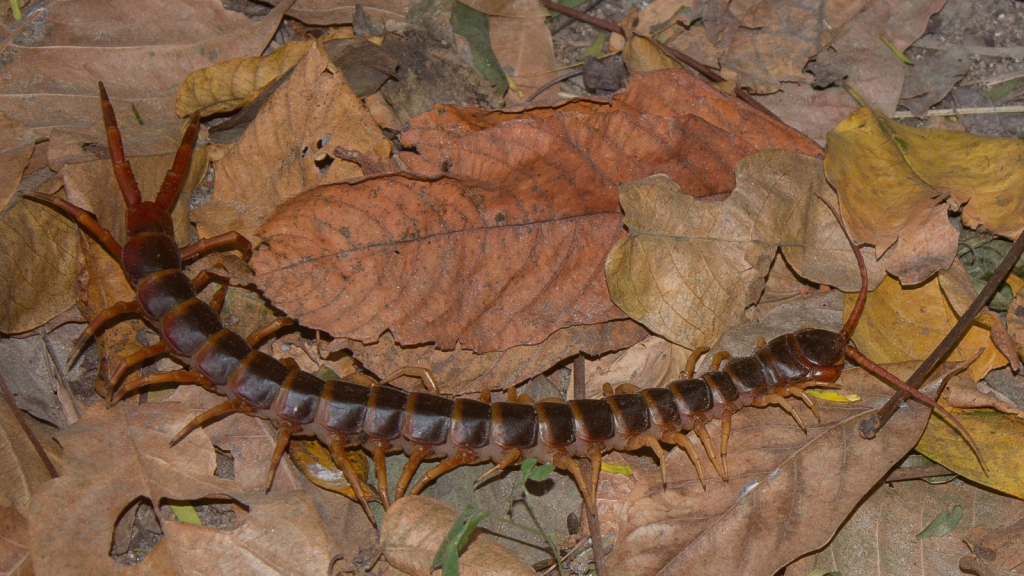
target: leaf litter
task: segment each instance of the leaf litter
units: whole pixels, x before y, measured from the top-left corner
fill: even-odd
[[[332,182],[327,188],[314,189],[314,195],[336,186],[338,200],[331,201],[347,209],[355,206],[379,218],[392,215],[373,205],[373,196],[396,183],[405,185],[404,190],[434,189],[441,182],[442,190],[453,197],[466,197],[459,190],[472,189],[481,199],[499,193],[509,184],[515,193],[499,212],[487,204],[464,203],[462,216],[482,218],[490,226],[496,225],[498,212],[507,218],[501,226],[507,228],[508,206],[525,203],[521,223],[512,225],[524,230],[544,221],[538,215],[564,214],[565,203],[582,198],[581,185],[593,186],[601,192],[586,199],[596,204],[575,213],[569,212],[575,219],[591,217],[595,213],[586,211],[595,205],[600,208],[596,213],[607,215],[609,223],[603,228],[581,229],[579,237],[598,237],[605,249],[622,234],[620,221],[611,217],[618,213],[616,185],[641,179],[657,171],[667,172],[690,195],[723,197],[738,186],[744,188],[742,169],[733,180],[733,170],[741,159],[757,149],[786,148],[810,156],[820,155],[821,150],[788,128],[727,100],[725,96],[684,73],[663,71],[633,77],[629,89],[607,102],[580,100],[561,105],[499,112],[448,105],[411,119],[411,127],[401,135],[404,149],[398,150],[390,174],[347,180],[360,174],[334,172],[342,166],[353,166],[349,161],[357,155],[331,160],[326,171],[316,163],[323,163],[337,147],[386,158],[388,149],[373,147],[386,142],[379,132],[368,132],[370,145],[342,141],[353,132],[339,118],[353,115],[368,128],[374,125],[349,95],[341,99],[349,104],[335,104],[335,110],[318,117],[321,109],[314,106],[345,92],[344,81],[332,81],[338,74],[319,55],[307,55],[305,72],[292,71],[292,76],[304,76],[307,79],[289,87],[294,92],[281,98],[276,113],[270,99],[252,105],[260,110],[255,120],[270,119],[262,129],[252,129],[251,140],[244,148],[239,142],[230,161],[227,157],[221,163],[213,202],[223,201],[232,186],[239,191],[250,191],[209,210],[204,223],[201,223],[201,235],[211,234],[213,230],[228,230],[234,225],[251,233],[260,229],[259,237],[268,240],[261,255],[269,254],[274,242],[280,243],[289,210],[302,205],[304,196],[296,196],[295,201],[286,199],[318,184]],[[744,538],[760,541],[763,533],[747,533],[743,536],[729,530],[761,514],[764,519],[775,515],[787,517],[788,511],[773,500],[777,494],[769,488],[785,485],[806,490],[808,485],[788,478],[796,471],[822,475],[829,470],[821,466],[840,454],[851,458],[867,458],[871,451],[885,451],[886,456],[860,469],[842,468],[843,478],[857,477],[839,506],[834,498],[821,504],[821,509],[808,504],[808,509],[829,511],[813,514],[813,520],[799,523],[798,529],[833,526],[814,535],[826,539],[849,510],[887,470],[882,467],[883,462],[894,462],[908,451],[917,433],[903,435],[889,446],[882,437],[865,445],[867,452],[863,452],[853,431],[854,425],[836,424],[835,416],[844,410],[868,410],[872,398],[881,398],[886,392],[877,391],[859,403],[824,403],[825,423],[811,426],[812,434],[801,439],[802,434],[782,411],[744,409],[737,417],[730,451],[730,470],[737,474],[747,471],[761,482],[744,495],[739,491],[751,485],[738,486],[712,482],[707,495],[689,490],[693,487],[692,465],[678,453],[669,458],[673,472],[672,490],[661,492],[660,477],[650,465],[632,455],[615,455],[614,459],[629,458],[634,477],[604,474],[600,494],[603,495],[601,509],[617,511],[611,524],[618,533],[614,563],[655,542],[689,542],[678,555],[679,558],[707,554],[701,566],[731,566],[743,559],[722,553]],[[531,290],[528,283],[510,284],[505,280],[508,301],[497,299],[506,309],[480,328],[474,325],[476,320],[462,319],[453,326],[436,326],[452,318],[450,309],[433,318],[431,322],[402,324],[394,319],[373,324],[372,318],[351,306],[343,311],[357,310],[356,319],[344,328],[332,327],[328,332],[339,339],[325,341],[325,349],[350,350],[380,375],[389,372],[391,366],[438,363],[438,372],[448,376],[457,392],[503,387],[528,380],[534,374],[547,370],[559,361],[582,351],[595,356],[621,349],[620,358],[624,359],[618,371],[595,372],[620,382],[620,379],[637,378],[637,383],[646,384],[673,378],[689,351],[655,337],[623,315],[617,315],[604,292],[604,315],[576,316],[570,311],[576,304],[541,292],[542,299],[536,313],[526,315],[529,319],[524,326],[506,326],[501,320],[519,317],[514,291]],[[799,69],[808,50],[796,50],[772,39],[784,35],[784,30],[774,28],[779,14],[773,8],[756,4],[747,14],[715,13],[710,8],[702,14],[690,14],[684,20],[698,23],[697,29],[718,27],[713,34],[720,46],[713,49],[700,41],[691,42],[693,46],[702,46],[710,52],[731,44],[729,48],[718,53],[725,66],[739,72],[740,84],[773,88],[777,83],[789,92],[787,101],[803,117],[816,120],[821,134],[854,106],[848,98],[836,106],[825,110],[833,115],[834,121],[826,123],[816,117],[822,107],[809,105],[801,99]],[[885,36],[902,50],[919,32],[934,6],[921,6],[919,13],[898,13],[881,19],[874,3],[861,13],[851,10],[839,13],[842,18],[873,17],[875,20],[850,20],[851,24],[839,32],[830,50],[835,50],[835,57],[828,61],[832,71],[841,72],[846,65],[856,70],[851,78],[870,101],[889,109],[894,89],[898,95],[900,82],[892,82],[893,78],[902,78],[904,73],[890,74],[888,84],[882,81],[885,75],[870,76],[882,67],[857,71],[860,61],[850,54],[870,53],[878,48],[857,40],[877,36],[879,22],[904,32]],[[789,265],[795,268],[804,279],[850,290],[851,276],[848,271],[833,276],[818,276],[828,273],[827,267],[816,267],[814,262],[842,255],[845,245],[837,230],[807,225],[800,241],[788,238],[781,245]],[[938,227],[912,230],[913,226],[899,226],[898,246],[902,242],[914,249],[901,252],[901,260],[885,253],[881,265],[902,275],[901,278],[926,278],[947,258],[949,238],[956,238],[939,225]],[[736,507],[712,523],[723,531],[714,530],[693,538],[685,531],[661,531],[654,518],[665,511],[651,505],[651,500],[690,502],[698,510],[716,510],[728,502],[754,502],[754,505]],[[213,441],[226,448],[236,463],[236,481],[254,487],[267,460],[268,446],[273,444],[265,425],[262,431],[228,432]],[[424,274],[424,268],[398,267],[399,273],[380,276],[387,279],[384,284],[369,284],[364,289],[369,302],[379,301],[402,305],[408,295],[419,295],[418,303],[439,297],[430,295],[443,291],[430,289],[431,277]],[[160,123],[150,123],[148,128],[132,126],[127,104],[115,103],[125,128],[130,155],[168,149],[180,134],[180,123],[167,124],[168,129],[160,127]],[[303,516],[339,519],[338,526],[350,526],[363,521],[356,505],[328,502],[329,496],[316,497],[317,494],[331,494],[318,489],[309,490],[305,504],[288,504],[295,517]],[[90,148],[79,144],[101,140],[82,131],[68,130],[50,145],[52,166],[59,169],[70,159],[80,159]],[[974,218],[972,224],[1010,226],[1012,221],[999,223],[997,211],[984,212],[990,201],[999,201],[998,182],[1009,181],[1004,174],[992,179],[993,197],[982,194],[969,197],[952,193],[955,203],[979,209],[966,219]],[[1012,157],[999,156],[976,144],[950,136],[947,148],[928,152],[941,159],[949,157],[950,150],[960,151],[965,146],[981,155],[973,155],[967,165],[956,165],[955,170],[969,171],[978,156],[1005,166],[1005,175],[1019,172]],[[408,215],[412,227],[389,229],[388,239],[377,246],[383,252],[399,247],[401,251],[410,243],[421,249],[430,242],[421,237],[401,236],[403,232],[418,233],[423,225],[429,224],[425,210]],[[322,22],[332,18],[356,19],[352,8],[319,6],[315,1],[298,1],[289,13],[308,22]],[[812,539],[804,537],[780,542],[777,551],[768,546],[756,546],[751,558],[767,559],[781,567]],[[100,264],[105,257],[98,252],[91,261],[91,289],[94,295],[89,297],[102,307],[104,301],[118,292],[97,286],[97,279],[121,277],[109,262]],[[945,463],[973,479],[994,487],[1001,480],[966,471],[970,469],[970,456],[950,432],[943,448],[932,449],[937,454],[961,454],[962,463]],[[789,310],[786,298],[791,299],[796,307],[813,307],[816,300],[799,295],[797,279],[776,284],[784,290],[782,304],[776,310]],[[126,350],[139,328],[128,328],[121,339],[101,338],[101,342],[107,342],[103,357],[116,361]],[[585,251],[589,275],[570,275],[577,285],[582,277],[592,283],[584,286],[592,286],[594,277],[601,279],[601,248]],[[362,550],[345,542],[346,534],[340,528],[330,528],[330,552],[346,548],[346,558],[360,559]],[[89,209],[112,214],[112,219],[100,215],[106,226],[119,220],[122,208],[116,195],[112,196],[108,188],[101,196],[109,202],[104,209],[102,201]],[[83,84],[75,101],[89,102],[83,109],[84,124],[95,124],[95,88]],[[164,546],[153,553],[153,560],[172,552],[171,542],[188,541],[189,536],[175,540],[185,526],[173,521],[164,521],[168,528]],[[302,300],[290,304],[285,291],[286,282],[308,282],[309,272],[304,270],[289,280],[280,280],[280,295],[273,301],[291,314],[288,306],[306,305]],[[274,490],[297,488],[306,481],[283,466]],[[1013,453],[1006,454],[1007,464],[1000,464],[1000,476],[1011,483],[997,486],[1001,491],[1014,494],[1012,466],[1017,462]],[[225,541],[203,532],[207,549],[214,555],[238,548],[232,540]],[[772,60],[771,57],[763,62],[744,61],[745,45],[790,59]],[[640,566],[673,566],[676,559],[657,559],[663,549],[639,557]],[[970,541],[975,552],[1000,546],[998,537],[980,536]],[[946,239],[946,243],[923,259],[921,249],[929,235]],[[994,423],[991,444],[986,444],[986,452],[1005,446],[998,434],[1006,430],[1006,423]],[[251,507],[246,518],[252,526],[260,525],[256,517],[263,502],[257,496],[244,501]],[[151,97],[154,108],[142,108],[144,119],[160,118],[165,108],[157,107],[153,98],[166,98],[167,91]],[[823,205],[805,213],[808,222],[827,222],[829,214]],[[543,167],[527,171],[525,175],[514,174],[500,164],[522,169],[524,158],[533,158],[536,166]],[[923,410],[901,411],[897,419],[913,415],[913,430],[923,427]],[[267,201],[244,207],[231,216],[232,203],[251,201],[252,196],[267,196]],[[646,144],[640,136],[645,130],[657,136],[659,145],[667,143],[665,151]],[[239,313],[232,318],[239,323],[251,322],[253,314],[265,314],[241,308],[235,310]],[[501,254],[513,261],[515,257],[505,255],[505,246],[512,246],[504,236],[487,254]],[[782,502],[818,502],[803,494],[796,496],[783,490]],[[352,217],[347,211],[334,218],[324,218],[323,228],[346,222]],[[933,209],[923,211],[938,224],[947,208],[936,203]],[[946,296],[957,308],[956,299],[963,295],[961,288],[951,289],[952,283],[944,287]],[[772,240],[750,234],[760,249],[774,254],[774,248],[768,248]],[[821,438],[830,438],[832,435],[850,439],[850,443],[837,448]],[[565,168],[575,164],[593,163],[596,166],[583,174]],[[853,337],[860,347],[870,346],[873,338],[860,333]],[[314,312],[302,318],[303,325],[320,329]],[[739,339],[749,346],[757,329],[746,328]],[[555,150],[541,155],[530,149],[539,142],[553,142],[545,151]],[[254,278],[258,284],[263,276],[257,265],[257,275],[234,274],[236,281]],[[507,24],[500,24],[500,14],[489,14],[490,24],[508,32]],[[927,145],[932,133],[921,133],[919,147],[915,140],[914,153]],[[314,296],[326,294],[324,281],[311,283],[317,290],[308,292]],[[987,412],[957,413],[958,416],[994,419]],[[222,424],[257,423],[251,418],[228,418]],[[311,106],[289,112],[286,107],[294,106],[305,96]],[[911,172],[919,171],[929,183],[933,178],[915,165],[912,157],[908,162]],[[27,105],[17,113],[38,112],[43,119],[54,117]],[[924,323],[922,333],[939,333],[941,326]],[[968,175],[954,189],[977,187]],[[539,312],[546,306],[556,310],[556,322]],[[404,7],[387,5],[382,11],[404,15]],[[278,237],[262,236],[261,231],[272,230],[272,223],[278,223]],[[468,316],[487,314],[487,306],[476,305]],[[32,323],[44,321],[47,313],[16,325],[30,327]],[[777,259],[772,267],[772,278],[783,278],[777,271],[784,263]],[[321,118],[331,118],[336,127],[328,130],[316,126],[325,124]],[[838,87],[813,96],[833,99]],[[590,393],[599,394],[600,382],[589,382]],[[975,336],[989,351],[996,348],[987,343],[987,336]],[[764,269],[773,260],[767,256],[756,258]],[[165,34],[164,37],[184,44],[194,41]],[[170,83],[176,86],[185,75],[175,72]],[[359,265],[352,268],[352,278],[366,273]],[[934,202],[946,192],[942,185],[936,186],[941,191],[928,200]],[[109,552],[109,540],[92,551]],[[936,306],[940,295],[932,294],[927,306]],[[125,407],[115,409],[146,412],[146,407]],[[250,48],[240,50],[242,55],[252,56],[259,52]],[[451,299],[452,291],[439,298],[439,306]],[[120,93],[125,98],[141,98],[129,90]],[[654,529],[655,538],[636,539]],[[507,49],[511,40],[498,40],[497,45]],[[664,359],[653,362],[643,356],[647,353]],[[551,189],[564,192],[552,202]],[[347,509],[357,511],[347,522],[345,516]],[[980,561],[991,562],[991,554],[983,553]],[[800,324],[799,315],[789,315],[788,320]],[[737,323],[752,312],[734,315]],[[855,379],[853,374],[843,376],[844,392],[847,380]],[[269,526],[276,529],[273,522],[292,522],[283,518],[274,519]],[[881,300],[881,294],[873,293],[869,302]],[[903,314],[904,308],[893,306],[893,314]],[[850,210],[846,203],[852,202],[843,194],[844,211]],[[281,257],[291,256],[286,249],[278,248]],[[261,286],[268,293],[274,292],[270,283]],[[308,304],[314,306],[330,306],[330,301]],[[148,143],[145,139],[156,133],[162,135]],[[673,165],[669,157],[685,162],[682,165]],[[239,168],[232,174],[230,162],[236,162]],[[77,267],[70,267],[67,277],[72,278]],[[870,233],[873,224],[871,221],[862,228]],[[348,238],[331,240],[343,246]],[[354,191],[352,199],[339,190]],[[556,274],[566,270],[565,266],[553,268]],[[311,155],[295,154],[304,147]],[[895,430],[896,420],[883,430]],[[72,180],[65,176],[65,184],[72,189]],[[616,132],[624,130],[623,138],[615,139]],[[941,82],[936,82],[935,93],[941,92]],[[682,146],[687,138],[697,145]],[[149,83],[155,89],[169,84]],[[899,125],[889,127],[894,133],[902,129]],[[758,27],[745,27],[742,23],[757,23]],[[526,31],[509,34],[518,39]],[[245,560],[231,558],[229,561],[244,564]],[[622,150],[629,150],[633,154],[624,158]],[[995,366],[996,357],[983,366]],[[112,523],[102,527],[109,535]],[[809,422],[808,411],[798,408]],[[474,355],[473,351],[490,351],[487,354]],[[729,538],[716,546],[716,538]],[[1001,142],[993,142],[995,149],[1005,145]],[[695,277],[682,268],[684,277]],[[104,503],[111,511],[115,508],[111,502]],[[875,243],[878,254],[886,251]],[[775,424],[762,424],[762,417]],[[887,321],[882,317],[878,321],[881,327]],[[870,203],[866,204],[866,214],[871,212]],[[646,338],[643,344],[627,347]],[[645,122],[640,115],[653,116]],[[762,429],[771,430],[771,434],[761,434]],[[316,213],[313,216],[326,216],[328,212]],[[361,227],[355,234],[367,234]],[[714,342],[717,338],[708,336],[707,342]],[[164,422],[184,416],[170,416]],[[364,238],[363,246],[373,248]],[[780,55],[780,47],[790,51]],[[266,221],[267,214],[279,210]],[[558,309],[566,316],[558,319]],[[75,240],[88,250],[88,244]],[[544,170],[546,163],[555,170]],[[781,229],[781,218],[774,224]],[[75,251],[64,249],[65,256]],[[430,207],[446,206],[436,202]],[[292,80],[285,80],[279,90]],[[580,147],[585,153],[571,150]],[[23,159],[11,163],[12,166],[24,161]],[[387,167],[385,160],[377,165]],[[92,183],[79,187],[92,188]],[[494,277],[481,276],[494,282]],[[105,440],[95,442],[102,447]],[[561,148],[570,148],[568,155]],[[477,9],[491,10],[482,5]],[[534,55],[523,59],[527,63]],[[917,341],[917,335],[907,337]],[[535,22],[530,30],[538,29]],[[150,453],[159,454],[155,447]],[[823,79],[825,69],[819,71]],[[846,186],[838,186],[843,193]],[[314,569],[322,570],[322,563]],[[860,384],[849,384],[856,389]],[[355,226],[348,229],[351,235]]]

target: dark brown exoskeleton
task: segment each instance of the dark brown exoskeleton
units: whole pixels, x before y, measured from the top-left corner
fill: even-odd
[[[161,336],[160,342],[125,358],[109,377],[111,403],[146,385],[168,382],[194,383],[227,398],[224,402],[197,416],[174,437],[173,443],[213,418],[236,411],[268,420],[279,432],[267,479],[267,487],[291,436],[314,436],[328,446],[372,522],[367,501],[374,489],[362,483],[345,452],[365,448],[375,460],[378,496],[386,508],[390,503],[384,460],[389,452],[403,451],[410,457],[396,484],[395,499],[406,493],[414,473],[424,459],[441,459],[410,490],[417,493],[439,476],[460,465],[494,461],[496,471],[531,457],[571,472],[592,511],[602,453],[650,447],[659,458],[665,482],[663,443],[685,448],[702,482],[706,482],[697,453],[686,432],[694,431],[720,476],[728,478],[725,458],[732,414],[748,406],[780,405],[803,427],[800,417],[786,398],[799,397],[817,417],[818,411],[804,389],[837,380],[848,357],[948,415],[940,406],[865,358],[847,343],[864,306],[868,286],[863,257],[855,249],[862,276],[861,292],[850,318],[839,333],[816,329],[799,330],[764,343],[750,356],[731,359],[719,370],[724,354],[713,359],[713,370],[693,378],[694,353],[685,377],[662,388],[641,389],[624,383],[601,399],[572,400],[515,398],[513,388],[508,402],[490,402],[486,393],[478,400],[442,397],[428,369],[406,367],[378,382],[363,373],[328,382],[253,348],[260,340],[291,321],[282,318],[244,338],[222,324],[217,297],[212,305],[196,297],[199,290],[216,276],[205,271],[190,279],[183,271],[183,262],[215,249],[236,248],[248,259],[252,245],[238,233],[229,233],[179,248],[174,239],[169,212],[179,194],[197,137],[199,118],[193,115],[156,200],[144,202],[127,159],[112,107],[101,83],[100,98],[114,172],[126,205],[127,239],[123,247],[87,212],[59,198],[31,195],[67,214],[98,239],[119,262],[136,293],[135,301],[114,304],[90,322],[75,347],[75,352],[108,321],[125,314],[140,314]],[[128,368],[159,354],[170,354],[182,360],[190,369],[142,376],[120,385]],[[386,384],[401,376],[420,377],[427,391],[408,392]],[[712,419],[721,419],[721,439],[716,452],[705,426]],[[593,464],[590,479],[585,479],[576,458],[589,458]]]

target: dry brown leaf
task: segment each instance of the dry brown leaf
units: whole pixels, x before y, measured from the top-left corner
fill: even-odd
[[[140,497],[155,505],[205,498],[209,495],[231,494],[250,509],[242,525],[229,533],[163,519],[164,536],[142,564],[155,573],[192,573],[197,569],[209,573],[240,569],[251,574],[273,574],[281,570],[307,574],[322,571],[329,557],[322,528],[308,500],[293,493],[282,495],[243,495],[235,482],[214,477],[215,455],[204,432],[198,430],[174,447],[169,446],[169,438],[192,417],[193,413],[177,403],[153,403],[135,407],[119,405],[111,409],[96,405],[77,423],[57,435],[65,450],[65,475],[46,483],[31,503],[29,514],[33,567],[42,574],[106,574],[115,571],[110,554],[114,525],[125,508]]]
[[[778,246],[787,246],[786,253],[804,252],[789,261],[800,274],[814,281],[844,285],[848,291],[860,286],[854,256],[834,217],[830,218],[818,195],[829,195],[818,161],[783,151],[765,151],[747,157],[737,166],[737,189],[722,202],[699,201],[679,193],[675,183],[661,176],[620,187],[630,236],[620,241],[609,254],[606,267],[611,294],[620,308],[657,333],[687,348],[710,345],[728,328],[740,322],[744,308],[757,300]]]
[[[550,81],[558,76],[551,34],[546,24],[545,16],[529,17],[520,14],[506,16],[490,15],[489,20],[489,28],[491,44],[498,60],[504,70],[517,89],[509,91],[506,95],[506,105],[523,102]],[[534,99],[557,98],[557,86],[551,86],[544,95],[537,95]],[[535,2],[510,2],[506,4],[524,4],[534,11],[541,6]]]
[[[4,471],[0,478],[0,508],[14,510],[21,513],[26,512],[31,497],[43,483],[50,479],[51,475],[14,412],[17,408],[12,408],[7,402],[4,397],[0,397],[0,466]],[[7,573],[0,568],[0,574]],[[0,535],[0,543],[4,539]],[[5,524],[0,520],[0,526]],[[0,552],[0,558],[5,556]],[[0,561],[1,566],[6,562]]]
[[[0,507],[0,574],[7,576],[33,576],[34,572],[29,556],[29,549],[30,545],[27,520],[14,507]]]
[[[390,144],[322,49],[317,45],[296,67],[290,76],[274,93],[234,148],[218,163],[214,200],[192,213],[202,238],[236,230],[256,244],[260,238],[255,231],[267,214],[287,199],[311,187],[358,176],[363,173],[355,164],[332,157],[335,146],[379,156],[388,156]]]
[[[973,554],[964,556],[960,562],[961,569],[982,576],[1019,576],[1024,559],[1024,518],[1018,518],[1014,523],[989,523],[976,525],[964,536],[964,540]]]
[[[902,576],[910,574],[958,574],[957,565],[964,552],[962,541],[976,533],[977,527],[987,524],[1007,525],[1024,516],[1024,502],[962,483],[896,482],[877,489],[857,508],[825,549],[801,560],[787,568],[787,574],[807,575],[812,569],[829,570],[844,574],[874,574],[880,576]],[[953,530],[942,536],[916,538],[936,516],[956,505],[961,505],[963,516]]]
[[[132,118],[130,105],[134,104],[148,125],[174,118],[173,99],[178,83],[192,71],[237,56],[258,54],[273,35],[290,2],[285,2],[255,23],[241,13],[227,10],[221,4],[208,2],[189,4],[144,0],[134,2],[128,18],[121,6],[100,0],[78,1],[62,0],[48,3],[45,10],[36,10],[27,16],[34,34],[18,35],[7,47],[5,54],[11,58],[4,68],[5,81],[0,92],[0,113],[43,132],[60,125],[89,126],[97,119],[96,80],[104,80],[119,118]]]
[[[819,402],[823,423],[815,423],[808,409],[797,407],[809,429],[806,436],[780,408],[745,409],[733,416],[728,458],[731,482],[711,477],[704,492],[688,459],[676,450],[668,460],[670,483],[663,491],[658,471],[637,474],[641,483],[622,505],[618,518],[618,535],[609,562],[609,573],[633,575],[683,573],[698,565],[704,575],[771,575],[794,559],[825,544],[854,507],[888,470],[913,447],[925,424],[929,410],[916,402],[898,413],[873,441],[860,438],[859,423],[891,395],[891,389],[859,369],[846,372],[840,380],[843,393],[856,394],[863,399],[855,403]],[[895,373],[907,376],[914,366],[895,367]],[[739,548],[743,554],[722,554]]]
[[[383,553],[390,564],[412,576],[427,576],[431,573],[430,566],[439,546],[457,517],[456,510],[445,504],[422,496],[406,496],[395,503],[385,516],[381,528],[381,544]],[[460,556],[460,573],[469,576],[533,576],[536,572],[511,553],[486,536],[478,535],[471,539],[465,550]]]
[[[355,2],[339,2],[335,0],[298,0],[287,10],[287,15],[310,25],[334,26],[352,23],[356,5],[360,5],[367,15],[375,20],[382,22],[393,20],[399,22],[404,21],[411,2],[407,0],[374,0]],[[282,4],[281,0],[271,0],[267,4],[278,5]]]

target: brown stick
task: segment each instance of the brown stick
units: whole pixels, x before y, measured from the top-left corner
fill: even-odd
[[[593,512],[586,506],[582,507],[586,516],[591,539],[591,543],[596,572],[597,576],[606,576],[606,571],[604,557],[604,548],[599,519],[596,509],[596,487],[593,496],[595,503],[595,508]],[[575,399],[584,399],[586,394],[585,381],[585,359],[581,353],[573,360],[573,390]],[[590,476],[590,461],[586,459],[581,459],[581,467],[585,478]]]
[[[1001,263],[994,271],[989,281],[950,331],[907,381],[910,387],[918,389],[922,386],[926,378],[948,354],[965,333],[976,316],[992,297],[1009,273],[1012,267],[1024,251],[1024,233],[1013,244],[1010,250]],[[859,427],[862,437],[869,439],[874,438],[877,433],[894,414],[901,404],[910,397],[906,391],[899,391],[876,413],[862,421]]]

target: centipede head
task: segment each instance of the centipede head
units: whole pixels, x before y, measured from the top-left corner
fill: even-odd
[[[816,381],[831,382],[837,379],[841,373],[845,358],[846,339],[842,334],[821,329],[810,328],[797,331],[794,336],[803,360],[809,363],[812,368],[812,375]]]

